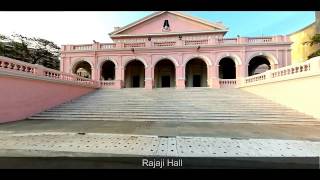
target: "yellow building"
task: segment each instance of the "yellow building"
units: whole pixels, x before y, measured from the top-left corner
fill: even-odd
[[[317,50],[320,49],[320,45],[315,45],[311,46],[308,44],[304,44],[305,42],[310,41],[312,37],[316,34],[320,34],[320,12],[316,11],[315,16],[316,14],[316,21],[313,23],[293,33],[289,34],[290,39],[293,43],[291,46],[291,52],[292,64],[294,64],[306,61],[308,58],[308,56]]]

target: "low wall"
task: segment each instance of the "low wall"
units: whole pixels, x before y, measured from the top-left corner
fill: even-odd
[[[246,78],[241,86],[238,87],[241,89],[253,93],[260,96],[291,108],[314,117],[320,119],[320,57],[316,57],[303,63],[269,71],[265,73],[260,74],[255,77],[250,77]]]
[[[22,120],[30,116],[76,98],[96,90],[99,87],[93,81],[72,75],[61,74],[61,72],[50,69],[44,67],[21,62],[7,58],[0,57],[0,123]]]

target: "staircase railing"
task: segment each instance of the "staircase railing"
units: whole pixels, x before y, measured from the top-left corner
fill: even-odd
[[[100,85],[98,81],[96,81],[73,74],[71,74],[44,67],[45,66],[34,64],[32,64],[20,61],[5,57],[1,56],[0,57],[0,70],[4,71],[5,72],[9,72],[18,74],[23,75],[29,75],[29,76],[45,78],[47,79],[60,81],[71,82],[80,85],[97,88],[101,86]]]
[[[237,80],[235,79],[220,79],[219,82],[221,88],[232,88],[236,87],[237,84]]]
[[[242,82],[238,85],[243,86],[247,86],[265,83],[286,80],[294,79],[298,78],[311,76],[320,74],[320,56],[313,58],[305,62],[288,66],[272,70],[269,70],[263,73],[251,76],[244,78]]]

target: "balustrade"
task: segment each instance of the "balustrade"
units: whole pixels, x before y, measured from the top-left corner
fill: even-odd
[[[303,63],[288,66],[277,69],[271,70],[269,70],[263,73],[251,76],[245,78],[244,85],[248,84],[249,85],[252,83],[256,83],[261,81],[265,82],[266,81],[270,82],[284,80],[292,79],[301,77],[305,77],[309,75],[312,75],[312,73],[319,73],[320,71],[320,57],[315,57]]]
[[[94,87],[98,87],[100,86],[99,82],[79,76],[78,76],[74,74],[69,74],[52,69],[46,68],[40,65],[33,64],[27,63],[12,59],[4,57],[0,57],[0,70],[6,70],[12,72],[21,72],[29,74],[31,74],[36,77],[45,77],[51,79],[68,81],[77,83],[78,84],[86,85]]]
[[[285,42],[289,41],[287,37],[278,36],[266,37],[252,37],[244,38],[246,37],[231,38],[215,39],[212,37],[198,36],[200,37],[194,37],[190,38],[186,37],[181,39],[173,38],[159,38],[151,39],[151,41],[147,41],[146,42],[144,38],[143,41],[132,42],[124,41],[126,40],[121,41],[115,40],[116,43],[100,43],[97,48],[94,44],[72,45],[68,48],[64,47],[62,51],[67,51],[72,50],[81,51],[101,49],[126,48],[132,48],[155,47],[164,47],[187,46],[210,45],[222,45],[245,44],[260,44]]]
[[[100,49],[109,49],[116,48],[116,44],[114,43],[103,43],[105,44],[100,44]]]
[[[141,43],[124,43],[124,48],[130,48],[141,47],[145,47],[145,43],[143,42]]]
[[[185,44],[185,46],[196,45],[207,45],[208,43],[208,39],[203,39],[205,40],[185,40],[184,46]]]
[[[272,42],[272,37],[257,37],[253,38],[248,38],[248,42],[249,44],[260,43],[268,43]]]
[[[237,80],[235,79],[220,79],[219,82],[221,88],[235,87],[237,84]]]
[[[111,87],[115,85],[115,81],[111,80],[107,81],[100,81],[100,82],[102,88],[106,88]]]
[[[169,41],[167,42],[155,42],[152,44],[156,47],[166,47],[175,46],[176,44],[176,42],[174,41]]]

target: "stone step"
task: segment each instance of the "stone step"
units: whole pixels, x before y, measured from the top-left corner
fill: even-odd
[[[138,111],[144,110],[147,111],[177,111],[184,110],[191,111],[202,110],[206,108],[205,110],[209,111],[218,112],[216,111],[225,112],[246,112],[251,111],[249,112],[260,111],[266,111],[281,112],[279,113],[286,112],[296,112],[296,111],[289,109],[283,109],[263,108],[253,108],[255,109],[250,108],[246,109],[247,108],[228,108],[230,109],[223,108],[219,108],[217,107],[210,109],[206,107],[202,108],[198,106],[199,107],[189,107],[173,108],[169,108],[149,107],[142,107],[144,108],[138,107],[111,107],[106,106],[102,107],[57,107],[53,110],[72,111],[100,111],[115,110],[119,110]]]
[[[249,93],[238,89],[223,89],[215,90],[207,88],[177,90],[168,88],[170,89],[163,89],[149,90],[141,89],[131,89],[111,90],[101,89],[41,113],[35,115],[29,118],[31,120],[87,120],[113,121],[147,121],[200,122],[246,123],[251,123],[290,124],[294,123],[307,124],[320,124],[320,121],[304,114]]]
[[[253,117],[260,116],[276,117],[301,118],[311,118],[301,113],[274,113],[272,112],[268,113],[260,112],[252,114],[252,112],[236,112],[238,113],[232,112],[228,113],[218,112],[156,112],[152,111],[146,112],[138,112],[130,111],[132,112],[124,111],[119,112],[111,111],[106,111],[100,112],[102,111],[84,112],[80,112],[76,111],[72,112],[68,111],[46,111],[48,112],[44,112],[37,114],[40,115],[64,115],[77,116],[81,115],[88,116],[92,116],[101,115],[99,116],[108,115],[112,115],[133,116],[137,115],[144,116],[186,116],[190,117],[195,116],[243,116],[250,116],[248,117],[255,116]]]
[[[252,111],[249,112],[245,111],[238,113],[232,113],[232,110],[228,113],[222,112],[210,112],[202,111],[204,112],[196,111],[198,112],[180,111],[181,112],[173,111],[169,112],[163,111],[165,112],[153,111],[130,111],[126,110],[120,111],[105,111],[81,112],[76,111],[72,112],[68,111],[58,111],[50,110],[39,114],[50,114],[54,115],[56,114],[75,115],[96,115],[115,114],[125,114],[123,113],[130,114],[145,114],[160,115],[164,114],[169,115],[181,114],[196,115],[210,115],[231,114],[252,115],[282,115],[291,116],[289,115],[296,116],[301,116],[301,115],[305,116],[304,114],[300,113],[287,113],[289,114],[271,112],[267,113],[263,112],[259,112],[252,114]]]
[[[278,119],[271,120],[269,119],[265,120],[261,119],[249,120],[244,119],[240,120],[190,120],[184,119],[181,121],[186,122],[204,122],[225,123],[237,123],[244,124],[277,124],[298,125],[315,125],[319,126],[320,122],[319,121],[309,120],[311,121],[303,120],[276,120]],[[79,120],[84,120],[89,121],[87,120],[94,121],[131,121],[142,122],[140,121],[149,122],[153,122],[157,121],[161,122],[178,122],[182,120],[172,119],[147,119],[149,120],[141,119],[136,119],[132,118],[128,120],[129,119],[118,119],[120,118],[112,119],[107,119],[89,118],[91,119],[85,118],[69,118],[71,117],[65,118],[53,117],[39,118],[35,117],[31,117],[26,120],[70,120],[74,121]]]
[[[203,116],[192,116],[188,115],[184,116],[178,115],[130,115],[122,114],[114,115],[109,114],[105,115],[72,115],[72,118],[76,119],[79,118],[94,118],[103,119],[114,118],[129,119],[133,118],[146,119],[190,119],[197,120],[195,119],[204,120],[213,120],[226,119],[233,120],[237,119],[256,120],[262,119],[265,120],[269,119],[273,120],[276,119],[283,120],[287,120],[285,119],[292,120],[296,119],[299,120],[312,119],[314,118],[306,117],[296,117],[276,116],[267,116],[259,117],[255,116],[251,116],[233,115],[235,116],[229,115],[225,115],[207,116],[201,115]],[[46,118],[44,117],[52,117],[67,118],[71,116],[69,115],[63,115],[59,114],[53,115],[39,114],[32,117]]]

